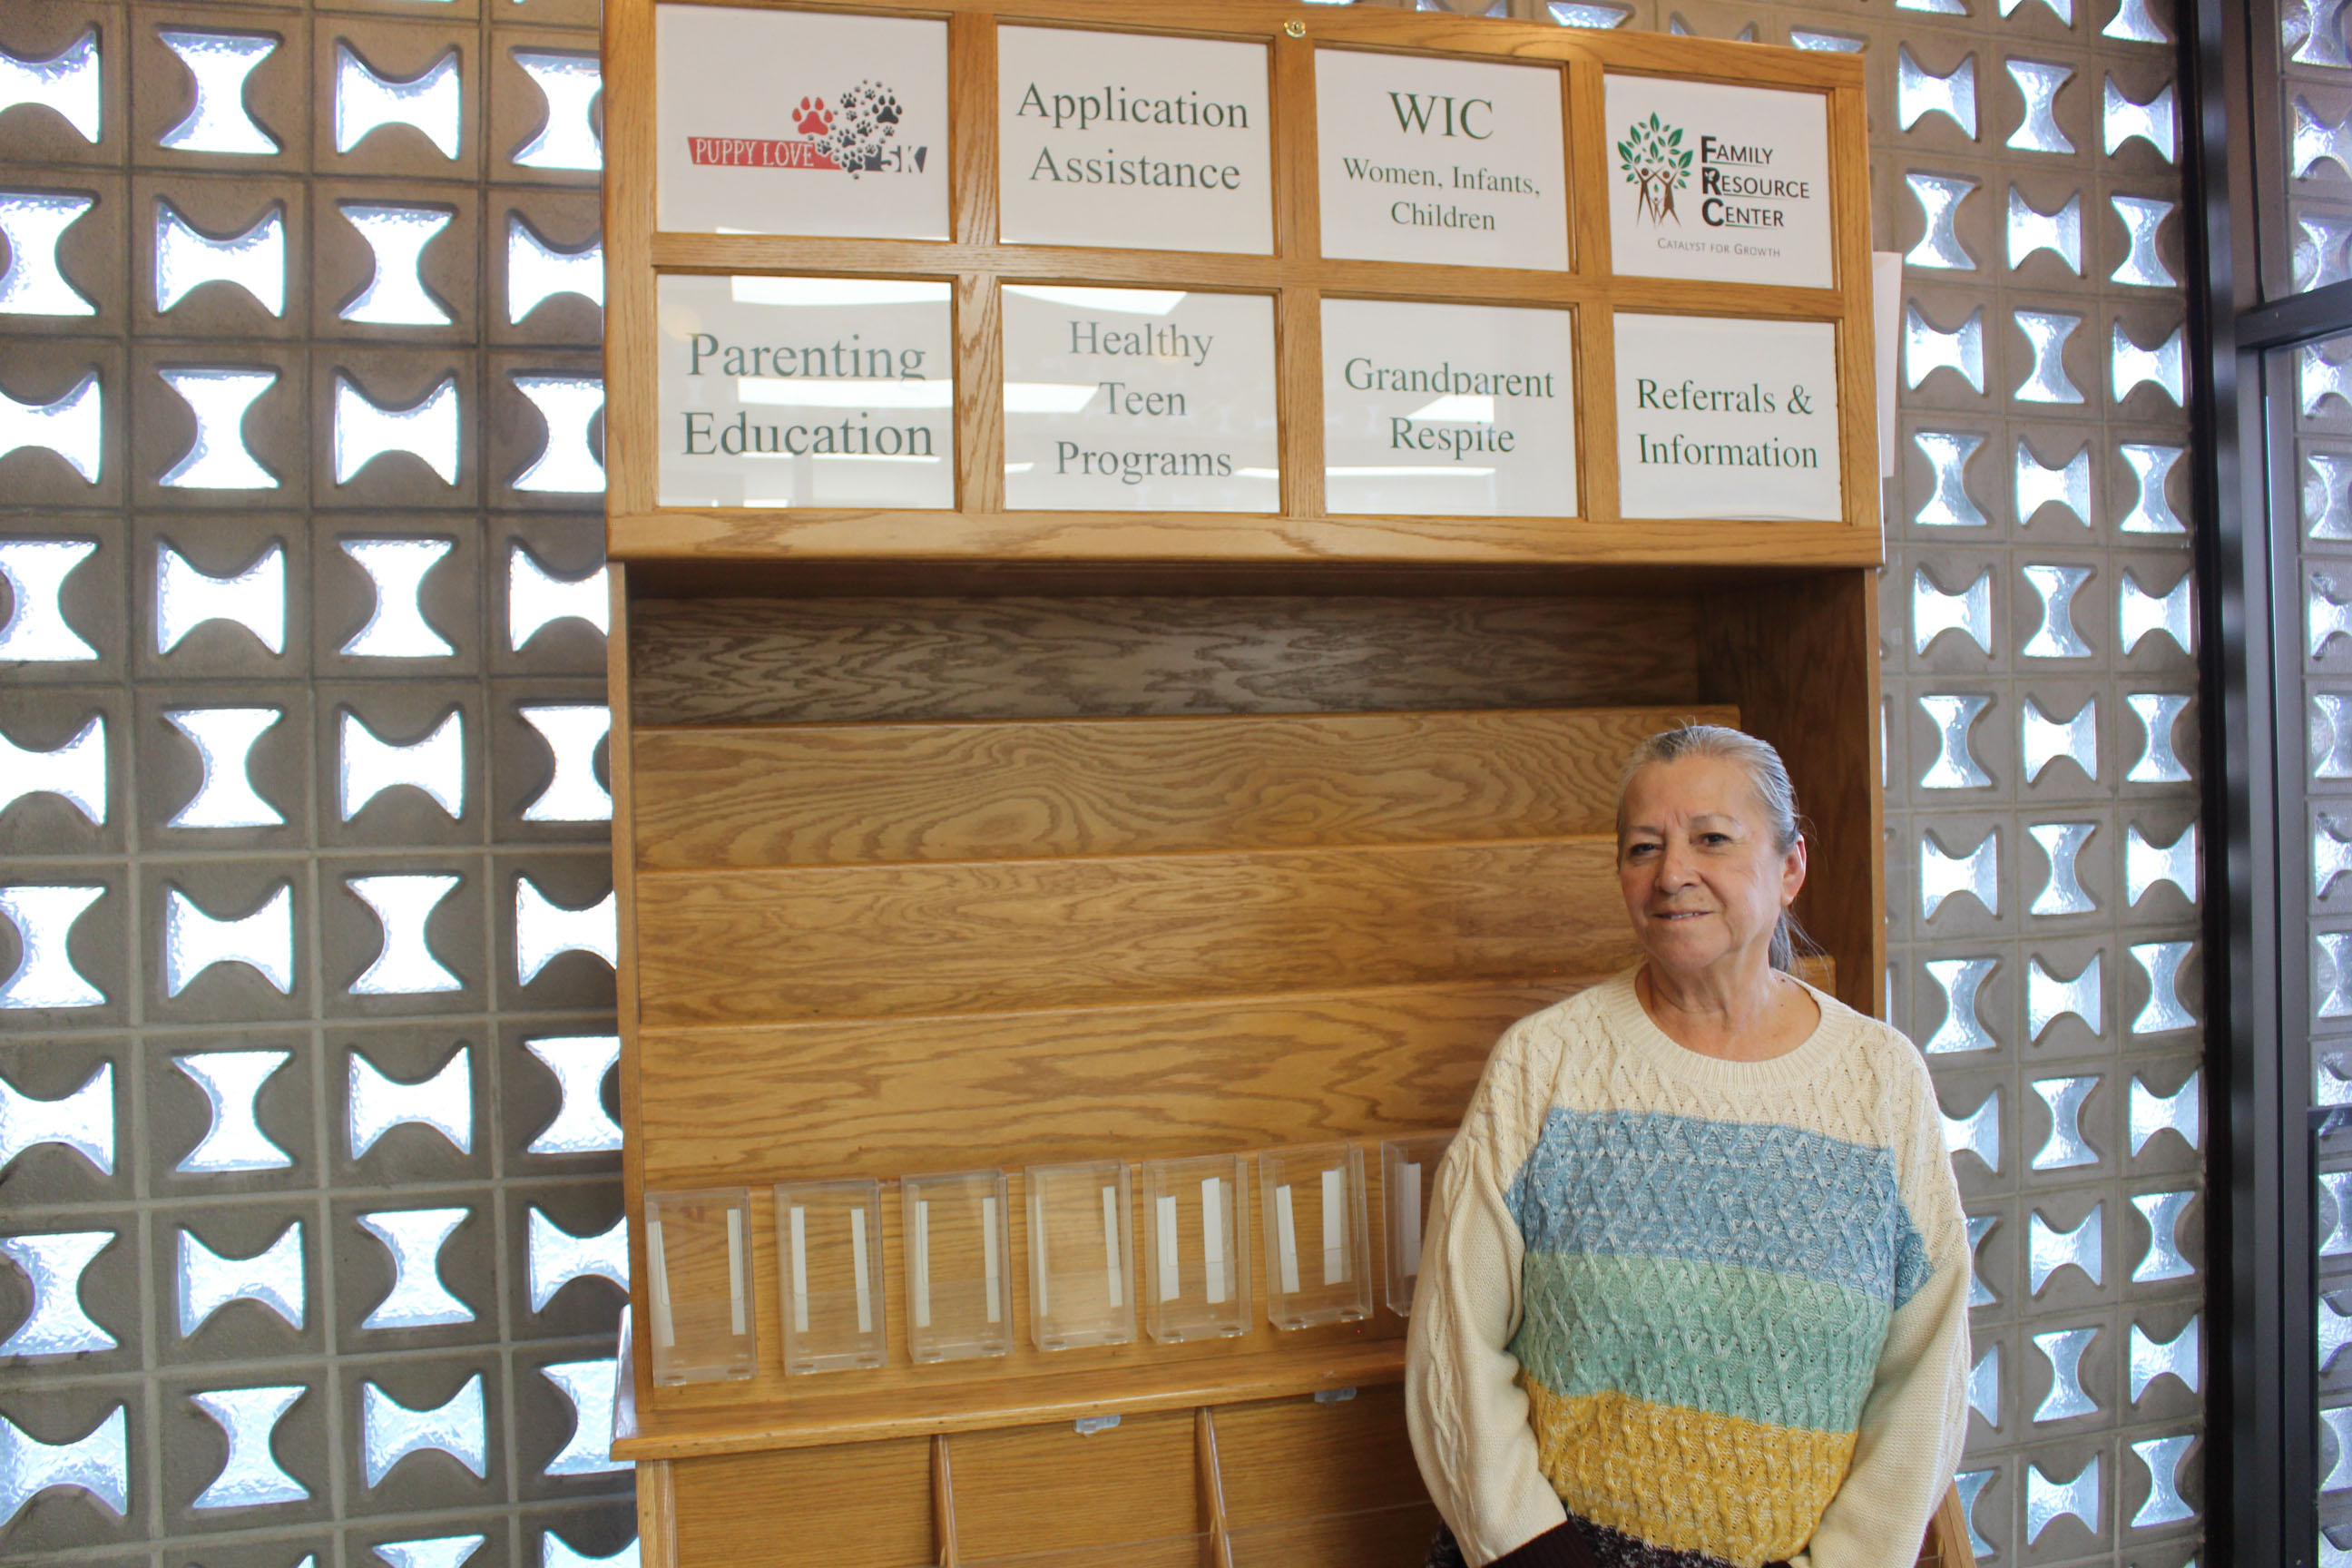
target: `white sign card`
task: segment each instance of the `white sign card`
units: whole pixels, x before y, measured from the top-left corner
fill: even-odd
[[[937,20],[664,4],[656,7],[656,227],[667,231],[940,239],[950,237],[946,24]]]
[[[1629,519],[1707,518],[1833,521],[1843,518],[1834,327],[1828,323],[1619,314],[1614,319],[1622,515]]]
[[[1276,512],[1280,509],[1273,302],[1267,296],[1122,289],[1105,289],[1007,285],[1003,289],[1005,396],[1005,503],[1008,510]]]
[[[1332,258],[1559,270],[1570,266],[1561,72],[1556,68],[1320,48],[1315,53],[1322,255]]]
[[[1171,250],[1271,254],[1273,198],[1269,133],[1269,59],[1263,44],[1039,27],[998,28],[1000,232],[1003,242]]]
[[[1833,286],[1827,99],[1821,93],[1778,90],[1612,74],[1604,79],[1612,265],[1618,274],[1828,288]]]
[[[1326,299],[1321,306],[1327,508],[1330,513],[1489,516],[1575,516],[1578,512],[1572,318],[1567,310]]]
[[[951,297],[949,283],[874,279],[668,275],[657,279],[658,500],[665,506],[948,509],[955,504]]]

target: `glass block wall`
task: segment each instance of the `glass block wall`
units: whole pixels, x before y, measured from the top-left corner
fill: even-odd
[[[2302,622],[2276,629],[2277,719],[2282,742],[2275,798],[2282,845],[2309,847],[2280,856],[2283,1106],[2287,1127],[2305,1124],[2316,1191],[2306,1235],[2287,1234],[2293,1262],[2287,1289],[2309,1301],[2311,1318],[2291,1306],[2286,1321],[2310,1333],[2311,1400],[2288,1405],[2289,1442],[2316,1493],[2318,1568],[2352,1564],[2352,931],[2345,927],[2352,858],[2352,338],[2339,336],[2269,354],[2264,369],[2264,415],[2271,444],[2268,544],[2276,601]],[[2263,279],[2268,298],[2339,284],[2352,277],[2352,57],[2339,3],[2284,6],[2273,54],[2256,68],[2262,102],[2277,115],[2263,146],[2263,219],[2284,227]]]
[[[0,11],[0,1563],[486,1568],[634,1559],[627,1478],[604,1458],[613,1323],[621,1300],[604,760],[594,9],[584,0],[354,0],[350,8],[20,0]],[[1971,1218],[1978,1295],[1970,1443],[1960,1485],[1983,1561],[2178,1568],[2200,1551],[2203,1153],[2197,756],[2174,25],[2167,0],[1859,0],[1852,5],[1509,0],[1520,16],[1864,51],[1872,69],[1876,243],[1903,254],[1897,452],[1884,603],[1891,1014],[1930,1051]]]
[[[2289,739],[2282,795],[2300,809],[2283,828],[2289,841],[2308,831],[2309,859],[2282,863],[2284,958],[2305,1005],[2310,1078],[2289,1085],[2288,1116],[2309,1121],[2318,1194],[2309,1236],[2298,1237],[2311,1261],[2315,1431],[2291,1434],[2290,1442],[2311,1444],[2318,1512],[2317,1562],[2329,1568],[2352,1562],[2352,934],[2343,918],[2352,889],[2343,877],[2352,865],[2352,581],[2345,543],[2352,538],[2347,447],[2352,440],[2352,339],[2339,338],[2272,356],[2271,423],[2276,443],[2272,539],[2305,624],[2294,677],[2283,683],[2278,706],[2283,721],[2303,715],[2305,731]],[[2295,213],[2299,233],[2310,234],[2315,217],[2307,205]]]
[[[2266,102],[2273,94],[2284,100],[2275,142],[2285,153],[2285,169],[2264,168],[2263,184],[2284,184],[2287,234],[2281,236],[2284,277],[2266,277],[2264,293],[2301,292],[2352,279],[2352,40],[2347,40],[2342,0],[2286,0],[2280,7],[2275,56],[2263,74]]]
[[[1966,14],[1940,0],[1932,17],[1897,10],[1871,41],[1883,89],[1874,107],[1878,244],[1903,253],[1897,456],[1882,597],[1892,1012],[1930,1055],[1968,1211],[1977,1268],[1969,1445],[1959,1481],[1981,1557],[2175,1568],[2200,1550],[2202,1504],[2204,1108],[2196,584],[2191,578],[2186,302],[2174,16],[2139,0],[2002,0]]]
[[[626,1268],[609,1068],[614,1058],[601,557],[598,20],[594,0],[357,0],[350,8],[11,0],[0,20],[0,1561],[253,1568],[485,1568],[603,1561],[635,1550],[630,1475],[607,1458],[614,1337]]]

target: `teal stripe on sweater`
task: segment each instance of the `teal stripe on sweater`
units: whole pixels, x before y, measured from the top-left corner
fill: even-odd
[[[1651,1404],[1701,1410],[1772,1426],[1843,1434],[1857,1428],[1892,1313],[1887,1302],[1840,1285],[1726,1263],[1667,1258],[1562,1257],[1529,1250],[1523,1265],[1524,1317],[1510,1348],[1530,1375],[1554,1393],[1570,1398],[1614,1391]]]

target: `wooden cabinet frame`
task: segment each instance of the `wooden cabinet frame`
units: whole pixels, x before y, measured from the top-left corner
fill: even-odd
[[[940,858],[771,829],[798,802],[856,816],[859,775],[794,761],[780,735],[835,729],[858,743],[961,744],[945,712],[763,700],[835,650],[814,623],[905,626],[966,658],[968,622],[1020,623],[1046,641],[1082,619],[1134,616],[1177,645],[1193,634],[1180,605],[1223,595],[1276,647],[1309,602],[1370,605],[1345,619],[1397,662],[1425,658],[1454,672],[1437,700],[1425,683],[1204,701],[1264,738],[1349,714],[1386,713],[1467,748],[1518,721],[1595,726],[1573,766],[1584,816],[1543,826],[1518,805],[1446,834],[1447,866],[1569,868],[1580,899],[1613,897],[1605,800],[1618,759],[1639,734],[1686,717],[1736,722],[1781,747],[1813,826],[1814,868],[1801,911],[1827,952],[1823,973],[1850,1005],[1876,1009],[1885,963],[1878,685],[1879,494],[1863,66],[1859,58],[1402,12],[1185,0],[1145,12],[1097,0],[800,0],[787,8],[944,18],[948,28],[950,236],[938,243],[656,232],[653,0],[607,0],[605,34],[610,747],[619,936],[620,1100],[633,1278],[646,1279],[646,1191],[721,1184],[751,1188],[761,1369],[750,1382],[656,1388],[644,1355],[624,1357],[615,1458],[639,1461],[645,1561],[687,1568],[831,1557],[855,1568],[1006,1556],[1004,1485],[1051,1487],[1067,1466],[1153,1466],[1121,1481],[1147,1531],[1072,1517],[1063,1568],[1139,1543],[1218,1568],[1294,1504],[1330,1528],[1284,1548],[1286,1565],[1369,1562],[1355,1529],[1415,1486],[1398,1404],[1405,1324],[1382,1309],[1366,1321],[1238,1340],[1013,1355],[1000,1362],[909,1365],[898,1324],[885,1369],[784,1379],[775,1342],[775,1259],[761,1257],[771,1181],[1003,1165],[1036,1159],[1241,1152],[1271,1142],[1379,1139],[1452,1122],[1499,1023],[1625,961],[1605,919],[1570,923],[1533,973],[1465,962],[1459,978],[1425,975],[1384,1063],[1438,1061],[1443,1085],[1380,1108],[1302,1065],[1295,1115],[1207,1117],[1203,1090],[1100,1089],[1101,1048],[1030,1023],[1006,1025],[1001,1077],[1060,1079],[1058,1117],[1012,1119],[979,1102],[922,1126],[938,1156],[911,1163],[909,1135],[873,1136],[793,1075],[810,1049],[842,1052],[846,1082],[903,1084],[929,1038],[951,1039],[966,1069],[995,1029],[924,1014],[917,988],[858,979],[761,960],[759,931],[726,930],[731,913],[785,907],[820,874],[870,888],[948,886]],[[884,276],[952,285],[958,507],[930,511],[660,508],[656,503],[656,280],[664,273]],[[1275,300],[1282,479],[1276,514],[1003,510],[1000,284],[1006,281],[1259,292]],[[995,26],[1003,22],[1262,41],[1270,52],[1275,254],[1260,257],[997,244]],[[1333,517],[1325,512],[1319,300],[1327,297],[1547,307],[1574,311],[1581,517]],[[1321,44],[1561,66],[1570,195],[1570,270],[1557,273],[1321,259],[1318,253],[1313,49]],[[1617,310],[1820,321],[1836,328],[1843,518],[1829,522],[1629,520],[1619,515],[1612,321]],[[1602,80],[1611,71],[1821,92],[1828,104],[1835,287],[1808,289],[1618,277],[1610,270]],[[1068,661],[1013,656],[972,678],[1011,694],[975,720],[1013,724],[1045,754],[1136,741],[1135,757],[1171,754],[1146,675],[1130,679],[1134,706],[1062,704],[1047,689]],[[1150,846],[1108,837],[969,850],[975,879],[1061,857],[1070,865],[1218,858],[1218,843],[1180,834]],[[1101,999],[1034,984],[1036,954],[972,1013],[1079,1015]],[[1433,841],[1410,813],[1338,850],[1403,866]],[[1560,667],[1505,697],[1480,651],[1508,660],[1555,648]],[[824,1516],[815,1537],[779,1538],[768,1505]],[[1184,998],[1160,998],[1159,1048],[1182,1049]],[[1069,1423],[1108,1415],[1128,1434],[1087,1448]],[[737,686],[735,707],[677,700],[696,680]],[[1274,1008],[1320,1006],[1308,984],[1273,980]],[[769,1095],[766,1119],[719,1114],[727,1095]],[[1344,724],[1276,743],[1316,758]],[[1112,766],[1083,780],[1094,810],[1123,774]],[[897,916],[869,918],[877,942],[905,937]],[[1349,1006],[1381,1005],[1360,972]],[[1253,837],[1231,858],[1287,851]]]
[[[1189,0],[1138,16],[1090,0],[970,0],[952,5],[896,0],[783,8],[945,17],[948,23],[950,235],[946,242],[704,235],[655,231],[654,9],[652,0],[615,0],[606,10],[607,468],[610,551],[614,559],[1510,563],[1749,562],[1814,567],[1875,564],[1880,553],[1864,79],[1860,57],[1410,13]],[[887,276],[951,283],[955,313],[957,508],[950,511],[662,508],[657,503],[656,279],[665,272]],[[1260,292],[1275,299],[1283,507],[1279,514],[1006,511],[1003,507],[1000,285],[1003,281]],[[1033,23],[1264,42],[1270,50],[1276,253],[1267,257],[997,244],[996,25]],[[1572,308],[1577,320],[1577,405],[1583,516],[1572,518],[1332,517],[1324,511],[1319,299],[1326,297]],[[1312,51],[1324,45],[1560,65],[1566,99],[1571,269],[1561,273],[1321,258]],[[1612,317],[1616,310],[1823,321],[1836,325],[1844,520],[1832,522],[1626,520],[1619,515]],[[1614,276],[1611,270],[1602,77],[1612,71],[1821,92],[1828,101],[1835,287],[1803,289]]]

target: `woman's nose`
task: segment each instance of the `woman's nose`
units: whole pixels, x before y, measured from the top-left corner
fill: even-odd
[[[1660,880],[1669,886],[1684,886],[1690,879],[1691,861],[1688,852],[1683,846],[1670,840],[1662,845],[1658,873]]]

